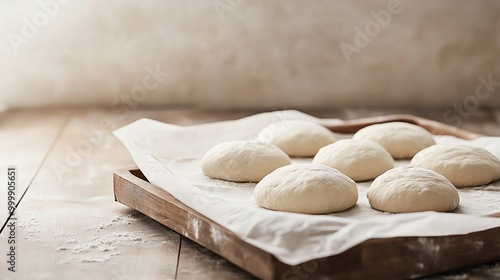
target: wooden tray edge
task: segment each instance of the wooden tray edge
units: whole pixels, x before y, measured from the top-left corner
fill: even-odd
[[[242,240],[232,232],[198,212],[188,207],[164,190],[153,185],[146,181],[144,175],[136,176],[142,172],[136,167],[132,169],[124,169],[117,171],[113,174],[114,194],[116,201],[132,208],[146,215],[180,234],[218,254],[244,270],[262,279],[272,279],[274,260],[274,256]]]
[[[360,129],[370,125],[391,122],[405,122],[421,126],[435,135],[450,135],[467,140],[471,140],[485,136],[481,134],[462,129],[435,121],[413,115],[401,114],[394,115],[391,115],[343,121],[341,124],[331,125],[328,124],[328,119],[323,119],[324,125],[333,132],[344,133],[355,133]]]
[[[336,279],[363,279],[405,278],[413,278],[484,263],[500,259],[500,227],[464,235],[425,237],[405,237],[370,239],[340,254],[310,261],[294,266],[282,263],[269,253],[245,242],[233,233],[200,213],[195,211],[176,199],[167,192],[147,182],[137,167],[114,172],[114,190],[116,201],[141,212],[182,235],[222,256],[237,266],[262,279],[295,279],[307,274],[312,277],[325,277],[325,275],[334,275]],[[420,260],[416,264],[409,256]],[[450,258],[449,254],[457,255],[457,258]],[[193,221],[198,225],[196,230],[193,226]],[[214,241],[214,235],[219,237]]]
[[[383,279],[388,277],[405,278],[413,278],[493,261],[500,260],[500,227],[466,235],[430,237],[404,237],[368,240],[340,254],[320,259],[316,259],[296,266],[289,266],[276,259],[273,255],[245,242],[232,232],[183,204],[161,188],[155,187],[139,175],[140,171],[136,168],[122,169],[114,173],[114,190],[115,200],[141,212],[182,235],[222,256],[237,266],[262,279],[302,279],[305,272],[308,277],[323,277],[334,274],[335,279],[362,279],[368,277],[375,279]],[[338,125],[324,125],[331,130],[340,133],[353,133],[362,128],[373,124],[398,121],[406,122],[422,126],[435,135],[449,135],[468,140],[475,139],[483,135],[416,116],[399,114],[345,121]],[[426,249],[422,244],[442,244],[448,244],[445,250],[441,250],[441,257],[436,257],[438,252],[432,252],[437,247],[431,247],[432,250],[420,250],[421,254],[425,255],[417,265],[411,265],[412,261],[407,260],[408,256],[416,256],[415,248]],[[160,198],[164,200],[156,205],[144,205],[141,200],[129,200],[125,194],[131,192],[139,192],[141,197],[145,195],[157,200]],[[464,258],[459,261],[449,259],[446,255],[457,250]],[[174,217],[166,217],[159,209],[166,208]],[[227,241],[221,243],[213,238],[216,231],[218,236]],[[486,216],[500,217],[500,212]],[[227,244],[232,242],[238,244],[237,248]],[[482,248],[487,248],[486,252],[477,252]],[[196,228],[192,227],[194,223],[198,224]],[[191,220],[191,224],[185,223]]]

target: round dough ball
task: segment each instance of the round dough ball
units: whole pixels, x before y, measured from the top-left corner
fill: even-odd
[[[321,148],[336,141],[334,134],[326,128],[316,123],[299,120],[287,120],[289,121],[284,121],[273,123],[263,129],[258,135],[257,140],[263,142],[273,144],[277,146],[290,156],[295,157],[307,157],[314,156],[318,151]]]
[[[483,185],[500,179],[500,160],[495,156],[485,149],[477,147],[461,144],[444,144],[432,146],[417,153],[411,162],[412,165],[432,170],[444,176],[456,186],[461,187]]]
[[[458,192],[451,182],[441,175],[431,170],[408,165],[392,169],[381,175],[375,179],[367,192],[367,197],[371,206],[376,209],[394,213],[402,213],[426,211],[451,211],[455,209],[459,202],[459,196]]]
[[[312,163],[326,165],[336,169],[348,176],[355,181],[362,181],[374,179],[381,174],[394,167],[394,161],[390,154],[382,147],[373,141],[364,140],[343,139],[320,149],[314,158]]]
[[[204,174],[213,178],[221,179],[229,181],[242,182],[258,182],[265,176],[280,167],[291,164],[290,158],[284,152],[274,145],[264,143],[255,141],[230,141],[219,144],[210,149],[204,156],[202,160],[202,169]]]
[[[254,197],[257,203],[262,207],[274,210],[310,214],[316,214],[336,212],[345,210],[355,205],[358,198],[357,186],[354,181],[339,171],[325,165],[305,164],[295,164],[279,168],[262,179],[256,186],[254,192]]]
[[[389,123],[377,124],[366,127],[360,130],[353,135],[352,139],[364,139],[373,141],[379,144],[389,152],[393,158],[397,159],[413,157],[416,153],[423,149],[435,144],[434,140],[431,133],[425,129],[419,126],[402,122],[391,122]]]

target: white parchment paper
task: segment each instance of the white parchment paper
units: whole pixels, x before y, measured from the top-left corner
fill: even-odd
[[[500,212],[500,181],[484,186],[459,189],[461,201],[459,207],[452,213],[425,212],[408,214],[391,214],[371,209],[365,194],[372,181],[358,183],[359,197],[357,205],[347,211],[325,215],[313,215],[279,212],[260,208],[253,199],[254,183],[235,183],[208,178],[201,172],[200,161],[205,152],[215,145],[225,141],[243,139],[254,139],[261,129],[271,123],[287,119],[303,119],[325,124],[336,124],[342,121],[333,119],[320,119],[295,111],[282,111],[260,114],[238,120],[214,123],[188,127],[181,127],[146,119],[139,120],[113,132],[128,149],[137,165],[152,184],[164,189],[185,204],[233,232],[249,243],[271,253],[281,261],[292,266],[313,259],[338,254],[368,239],[410,236],[438,236],[464,234],[500,226],[500,218],[479,217],[483,215]],[[500,158],[500,137],[484,137],[471,141],[467,141],[448,136],[435,136],[437,143],[460,142],[485,148]],[[296,163],[310,162],[312,159],[292,159]],[[337,134],[338,138],[349,138],[350,135]],[[408,161],[397,161],[397,165],[408,164]]]

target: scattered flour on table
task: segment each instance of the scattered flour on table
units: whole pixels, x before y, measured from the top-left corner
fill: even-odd
[[[27,219],[20,219],[20,227],[25,233],[24,239],[28,240],[38,247],[56,250],[62,259],[56,264],[61,265],[69,264],[72,261],[77,261],[85,263],[101,263],[113,259],[115,256],[120,255],[119,248],[125,246],[134,246],[138,244],[145,244],[162,246],[171,243],[161,231],[164,227],[156,223],[145,217],[134,217],[130,215],[115,214],[110,220],[91,226],[83,227],[84,231],[93,232],[83,240],[79,240],[77,233],[65,232],[60,232],[60,229],[54,231],[49,240],[41,240],[41,232],[47,230],[43,226],[47,221],[46,216],[42,215],[35,215]],[[139,228],[133,225],[141,225],[138,230],[130,230],[130,228]],[[146,227],[142,227],[145,223],[150,224]]]
[[[96,258],[88,257],[81,259],[81,262],[88,263],[99,262],[104,262],[111,259],[113,257],[120,254],[121,253],[116,252],[107,255],[101,258]]]
[[[39,238],[40,236],[40,227],[39,220],[34,217],[30,217],[32,218],[25,221],[21,219],[19,225],[20,228],[23,229],[26,235],[22,238],[27,239]]]
[[[74,253],[99,252],[105,252],[115,250],[118,246],[125,245],[131,245],[131,243],[144,243],[145,241],[141,236],[141,232],[125,232],[127,233],[119,232],[116,232],[105,235],[95,234],[92,235],[93,239],[89,242],[85,243],[81,243],[69,249]]]
[[[130,215],[120,215],[118,214],[113,216],[109,222],[104,222],[94,226],[85,227],[84,229],[88,231],[91,230],[100,229],[104,229],[112,226],[129,225],[137,221],[139,219],[135,218],[134,218]]]

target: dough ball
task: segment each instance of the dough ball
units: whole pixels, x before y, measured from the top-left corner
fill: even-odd
[[[202,169],[204,174],[213,178],[221,179],[229,181],[242,182],[258,182],[265,176],[280,167],[291,164],[290,158],[284,152],[274,145],[264,143],[255,141],[231,141],[219,144],[210,149],[204,156],[202,160]]]
[[[423,149],[435,144],[434,140],[431,133],[425,129],[419,126],[402,122],[392,122],[388,123],[378,124],[365,127],[354,134],[353,139],[364,139],[373,141],[379,144],[389,152],[393,158],[397,159],[413,157],[416,153]]]
[[[274,210],[292,212],[311,214],[317,214],[343,211],[355,205],[358,198],[357,186],[354,181],[339,171],[325,165],[307,164],[295,164],[279,168],[262,179],[256,186],[254,192],[254,197],[257,203],[262,207]]]
[[[381,174],[394,167],[394,161],[390,154],[381,146],[373,141],[365,140],[361,140],[345,139],[321,148],[314,158],[312,163],[326,165],[336,169],[348,176],[355,181],[362,181],[374,179]]]
[[[412,165],[432,170],[444,176],[456,186],[461,187],[483,185],[500,179],[500,162],[498,158],[485,149],[477,147],[461,144],[443,144],[441,145],[435,145],[421,151],[415,155],[411,162]]]
[[[381,175],[375,179],[367,192],[367,197],[371,206],[376,209],[394,213],[402,213],[426,211],[451,211],[455,209],[459,202],[459,196],[458,192],[451,182],[441,175],[431,170],[407,165],[392,169]]]
[[[257,140],[263,142],[273,144],[277,146],[290,156],[295,157],[310,157],[315,155],[318,151],[321,148],[336,141],[334,134],[326,128],[316,123],[299,120],[290,120],[273,123],[263,129],[258,135]]]

